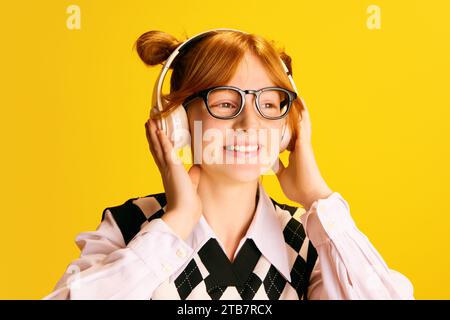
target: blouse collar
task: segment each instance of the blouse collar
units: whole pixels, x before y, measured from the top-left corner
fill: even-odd
[[[262,182],[258,182],[258,189],[259,193],[257,206],[251,223],[245,235],[241,240],[235,253],[235,257],[248,238],[252,239],[261,253],[285,278],[289,282],[291,281],[289,269],[288,257],[285,239],[283,233],[283,228],[281,224],[281,220],[276,211],[272,201],[265,191],[261,183]],[[194,250],[194,252],[198,252],[205,243],[211,238],[215,238],[220,245],[223,251],[225,252],[223,245],[207,222],[202,214],[199,221],[186,241]]]

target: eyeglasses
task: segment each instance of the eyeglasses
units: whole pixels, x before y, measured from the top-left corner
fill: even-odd
[[[296,93],[287,89],[279,87],[266,87],[259,90],[242,90],[239,88],[231,86],[217,86],[197,92],[189,97],[181,104],[186,108],[190,102],[197,98],[202,98],[206,106],[209,113],[214,117],[220,119],[232,119],[237,117],[242,111],[245,104],[245,98],[246,94],[255,94],[256,107],[260,115],[266,119],[275,120],[283,118],[287,115],[292,103],[297,97]]]

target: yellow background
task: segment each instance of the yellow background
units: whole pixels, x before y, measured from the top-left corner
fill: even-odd
[[[79,253],[73,241],[78,232],[96,229],[104,207],[121,204],[129,198],[162,191],[162,184],[148,148],[143,125],[148,113],[151,90],[159,67],[147,69],[132,50],[133,43],[140,34],[151,29],[166,31],[180,38],[213,28],[228,27],[260,34],[278,42],[292,56],[296,85],[310,108],[316,157],[323,174],[332,189],[341,193],[350,204],[352,214],[360,229],[368,236],[390,266],[408,276],[415,286],[415,297],[421,299],[450,298],[450,280],[449,233],[450,229],[449,190],[449,123],[450,27],[448,21],[450,3],[441,0],[401,1],[184,1],[124,1],[77,0],[73,1],[10,1],[2,3],[0,12],[1,132],[1,230],[0,299],[39,299],[49,293],[68,265]],[[66,9],[72,3],[81,8],[81,30],[68,30]],[[372,4],[381,7],[381,30],[368,30],[366,8]],[[277,200],[287,202],[273,176],[263,180],[270,194]]]

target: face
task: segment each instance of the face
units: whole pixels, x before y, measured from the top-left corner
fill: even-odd
[[[267,171],[278,157],[281,132],[286,119],[274,120],[269,120],[262,117],[256,108],[255,101],[255,95],[247,94],[243,110],[236,118],[227,120],[217,119],[210,115],[202,99],[197,99],[192,102],[187,109],[192,141],[192,150],[194,154],[194,162],[199,163],[204,171],[213,176],[234,181],[247,182],[258,179],[260,175]],[[250,89],[256,90],[275,85],[270,79],[264,66],[257,56],[247,52],[231,80],[223,85],[235,86],[243,90]]]

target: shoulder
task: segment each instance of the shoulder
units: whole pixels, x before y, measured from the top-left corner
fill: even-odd
[[[294,217],[296,218],[302,215],[305,211],[304,207],[293,206],[286,204],[280,203],[275,200],[272,198],[270,198],[274,206],[277,213],[282,214],[289,215],[290,217]]]
[[[286,243],[290,247],[296,252],[299,252],[307,250],[310,251],[310,254],[315,255],[315,249],[310,241],[308,237],[305,229],[300,218],[306,211],[303,207],[293,206],[286,204],[280,203],[271,198],[273,204],[282,229],[284,238]],[[306,256],[303,258],[306,260]]]
[[[155,193],[140,197],[131,198],[119,205],[107,207],[103,210],[102,217],[102,221],[104,220],[107,212],[109,211],[121,232],[126,244],[133,239],[133,238],[140,230],[142,225],[146,222],[161,217],[164,213],[167,202],[165,193]]]
[[[297,206],[293,206],[286,204],[278,202],[272,198],[270,198],[275,209],[277,216],[280,221],[280,223],[285,231],[289,228],[299,229],[301,233],[305,233],[304,232],[303,226],[300,217],[307,211],[302,207]]]

